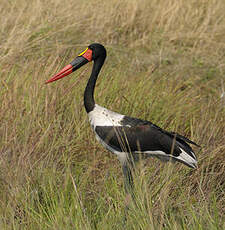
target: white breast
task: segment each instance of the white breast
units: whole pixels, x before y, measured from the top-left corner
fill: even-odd
[[[88,114],[89,120],[93,128],[95,129],[96,126],[122,126],[121,123],[121,121],[124,117],[124,115],[119,114],[115,112],[109,110],[96,104],[95,105],[94,109],[90,112]]]

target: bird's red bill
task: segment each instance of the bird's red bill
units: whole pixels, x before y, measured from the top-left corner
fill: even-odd
[[[44,83],[46,83],[46,84],[57,80],[62,78],[70,74],[74,71],[78,69],[82,66],[91,61],[92,61],[92,50],[88,48],[85,50],[76,57],[70,64],[66,66],[59,72],[50,79]]]
[[[65,66],[62,70],[52,77],[52,78],[45,82],[45,84],[55,81],[64,77],[68,75],[73,72],[73,67],[70,63],[69,65]]]

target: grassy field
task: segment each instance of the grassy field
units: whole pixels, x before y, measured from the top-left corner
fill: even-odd
[[[32,1],[20,0],[15,1],[1,0],[0,9],[0,177],[0,229],[152,229],[199,229],[206,230],[225,229],[225,97],[224,93],[225,89],[225,1],[217,0],[164,1],[132,0],[119,1],[87,0],[82,1],[72,0],[36,0]],[[165,129],[178,132],[188,137],[203,147],[195,149],[199,163],[198,170],[192,170],[181,164],[165,164],[156,159],[151,159],[141,162],[137,167],[135,182],[136,204],[132,203],[125,214],[125,197],[121,167],[116,157],[108,152],[97,142],[89,125],[83,105],[83,92],[93,64],[87,65],[68,78],[45,86],[44,82],[65,65],[70,63],[76,55],[93,42],[100,42],[107,48],[108,56],[97,85],[95,97],[98,104],[123,114],[149,120]]]

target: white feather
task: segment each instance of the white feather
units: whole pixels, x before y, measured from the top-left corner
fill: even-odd
[[[194,153],[192,151],[192,153],[195,158],[192,157],[188,154],[182,149],[181,148],[179,149],[183,152],[177,157],[176,158],[178,159],[184,162],[185,162],[192,167],[195,168],[197,167],[197,161]]]
[[[88,114],[89,120],[93,128],[95,129],[96,126],[122,126],[121,123],[121,121],[124,117],[125,116],[120,114],[109,110],[96,104],[95,105],[94,109],[90,112]]]
[[[181,152],[182,151],[179,156],[174,156],[170,154],[171,155],[169,155],[162,151],[145,151],[141,152],[137,151],[134,153],[144,153],[150,155],[148,156],[156,157],[163,161],[169,161],[171,159],[177,159],[185,163],[191,167],[194,168],[198,167],[197,166],[197,162],[196,158],[191,157],[191,156],[182,149],[180,148]],[[194,157],[196,156],[193,153]]]

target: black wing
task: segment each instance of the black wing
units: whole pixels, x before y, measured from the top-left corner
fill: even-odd
[[[96,126],[95,130],[99,137],[111,147],[117,151],[124,152],[133,152],[158,151],[162,151],[167,154],[171,154],[178,157],[181,152],[180,148],[181,148],[195,159],[192,148],[187,143],[198,145],[193,142],[185,137],[173,132],[169,132],[164,130],[150,122],[138,119],[125,116],[121,123],[122,126]]]

